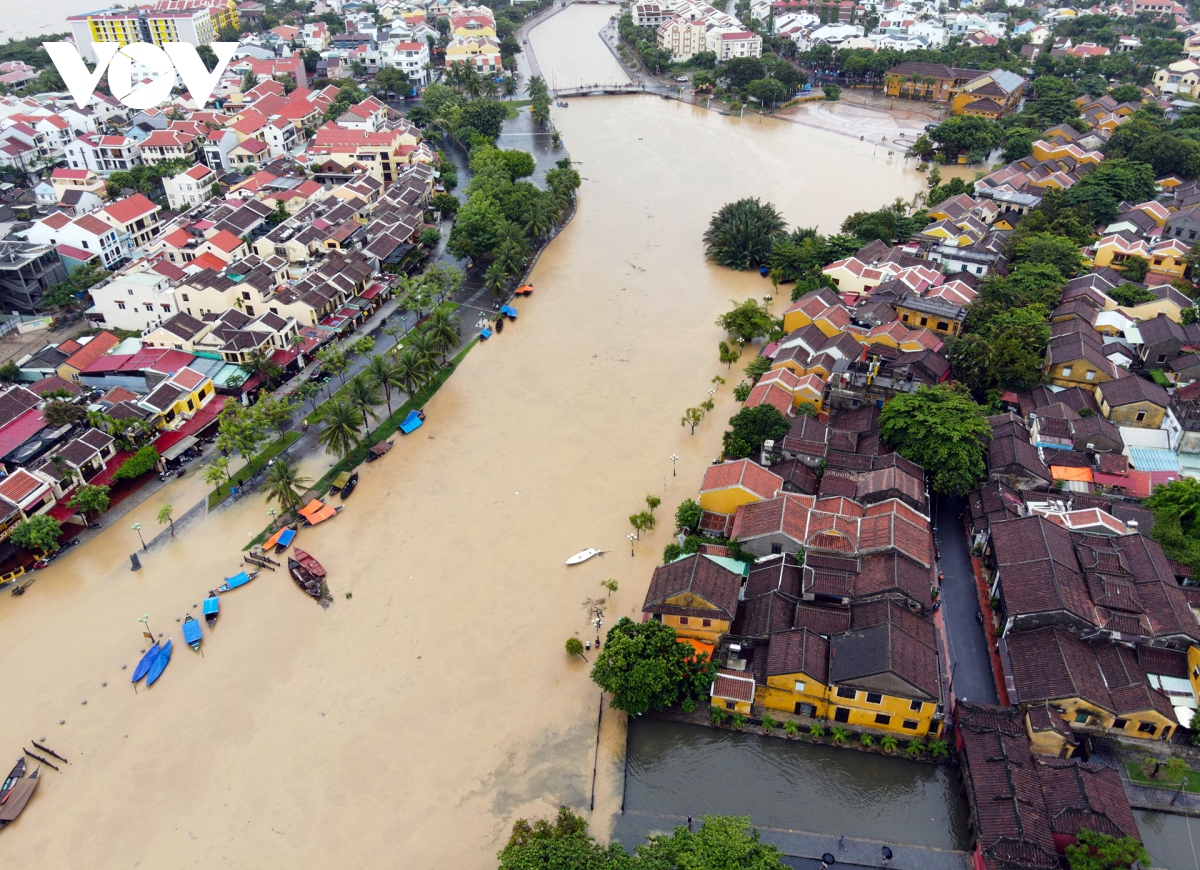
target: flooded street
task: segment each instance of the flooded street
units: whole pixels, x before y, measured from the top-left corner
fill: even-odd
[[[616,835],[622,842],[634,844],[653,830],[662,830],[661,817],[671,818],[671,825],[705,814],[747,815],[760,827],[817,832],[947,849],[967,848],[967,807],[954,769],[838,748],[762,736],[752,731],[733,733],[677,722],[640,719],[630,726],[626,813],[617,822]]]
[[[72,760],[60,773],[49,772],[24,817],[0,837],[0,857],[12,867],[323,867],[396,861],[411,867],[490,868],[515,817],[551,813],[561,802],[587,810],[596,768],[594,829],[606,835],[621,801],[624,722],[606,710],[596,750],[598,695],[583,661],[565,658],[563,640],[590,631],[581,602],[609,576],[621,582],[608,618],[637,614],[679,501],[695,494],[705,466],[717,455],[736,377],[717,363],[717,314],[733,301],[772,292],[769,282],[706,264],[700,239],[709,217],[727,200],[754,195],[775,202],[790,222],[834,231],[845,216],[921,190],[924,177],[844,137],[785,122],[729,118],[655,96],[574,100],[554,118],[584,178],[578,215],[541,258],[517,321],[471,354],[428,406],[425,426],[371,466],[340,517],[298,536],[298,543],[326,565],[335,602],[323,612],[281,570],[221,598],[221,619],[198,655],[184,646],[158,684],[135,695],[127,681],[143,647],[136,618],[148,613],[152,629],[181,641],[176,621],[240,564],[241,548],[270,518],[260,495],[193,521],[128,571],[137,520],[153,535],[157,510],[169,498],[181,515],[200,491],[193,473],[98,536],[45,571],[22,599],[0,594],[0,664],[5,698],[0,723],[0,764],[35,738]],[[544,53],[564,76],[590,75],[611,54],[594,36],[611,9],[581,6],[557,15],[530,37],[541,54],[544,29],[565,43]],[[660,527],[628,550],[628,521],[649,491],[661,494]],[[732,378],[693,437],[679,423],[683,410],[702,401],[716,374]],[[610,552],[571,570],[562,561],[585,546]],[[306,459],[303,473],[316,478],[323,464]]]

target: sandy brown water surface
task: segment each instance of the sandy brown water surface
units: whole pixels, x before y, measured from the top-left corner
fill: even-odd
[[[710,214],[726,201],[750,194],[775,201],[791,222],[834,230],[844,215],[918,190],[922,177],[834,135],[788,124],[739,121],[650,96],[574,101],[554,117],[584,177],[578,216],[542,257],[517,322],[474,351],[427,408],[427,425],[371,466],[341,516],[299,536],[299,544],[326,564],[336,602],[324,612],[278,572],[222,597],[222,617],[198,655],[183,647],[158,685],[135,695],[127,680],[142,648],[136,618],[149,612],[151,628],[182,641],[175,621],[239,564],[241,546],[268,521],[259,496],[197,520],[130,573],[126,555],[136,547],[133,520],[154,529],[155,500],[47,569],[22,599],[0,594],[0,764],[10,764],[27,741],[40,738],[72,761],[59,775],[50,771],[22,819],[0,834],[0,863],[14,867],[316,867],[329,866],[490,867],[514,817],[591,804],[594,763],[598,769],[594,826],[604,833],[619,802],[623,721],[607,712],[596,757],[597,694],[582,662],[563,655],[565,637],[590,632],[580,602],[610,576],[621,582],[610,615],[635,614],[671,529],[660,527],[629,551],[627,519],[649,491],[661,494],[663,527],[681,498],[693,496],[731,412],[733,376],[717,363],[715,317],[730,301],[771,292],[770,283],[705,264],[699,239]],[[544,27],[574,27],[575,49],[548,62],[587,64],[607,50],[588,41],[609,9],[571,9]],[[715,374],[731,377],[694,437],[678,424],[684,409],[703,400]],[[610,552],[569,570],[562,560],[586,546]],[[668,456],[680,455],[676,478]]]

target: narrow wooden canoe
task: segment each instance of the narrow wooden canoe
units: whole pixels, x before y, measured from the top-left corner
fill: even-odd
[[[147,686],[152,685],[163,673],[170,661],[173,643],[169,638],[163,646],[159,655],[154,661],[147,675]]]
[[[161,652],[161,648],[158,642],[155,642],[151,648],[147,650],[138,664],[132,676],[131,682],[136,683],[142,679],[148,672]]]
[[[10,798],[0,809],[0,828],[17,819],[26,806],[40,782],[40,767],[27,779],[20,780],[10,794]]]
[[[181,626],[184,638],[190,647],[195,651],[199,651],[202,640],[202,631],[199,623],[190,613],[183,621]]]
[[[8,776],[0,787],[0,805],[6,802],[13,788],[24,775],[26,770],[26,759],[22,757],[10,772]]]

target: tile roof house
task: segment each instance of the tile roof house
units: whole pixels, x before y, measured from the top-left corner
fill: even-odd
[[[656,568],[641,610],[657,620],[675,628],[680,635],[712,640],[727,632],[737,613],[740,592],[748,572],[746,564],[727,558],[696,553]]]
[[[941,672],[932,622],[887,599],[857,606],[851,613],[851,630],[830,637],[830,659],[829,676],[831,685],[936,702],[941,699]]]
[[[60,364],[57,369],[58,377],[78,383],[82,371],[109,352],[119,344],[120,340],[115,334],[104,331],[93,337],[77,351]]]
[[[1123,731],[1126,736],[1148,739],[1167,739],[1178,725],[1172,705],[1166,695],[1152,687],[1133,650],[1111,643],[1090,644],[1056,628],[1042,628],[1033,631],[1017,632],[1000,640],[1001,658],[1013,703],[1025,704],[1046,702],[1062,711],[1064,719],[1076,730],[1098,729]]]
[[[1116,425],[1153,429],[1160,429],[1171,402],[1170,396],[1164,388],[1150,380],[1131,375],[1100,384],[1097,388],[1097,397],[1103,415]]]
[[[1001,598],[998,611],[1006,631],[1032,629],[1050,625],[1057,625],[1082,634],[1099,626],[1099,617],[1089,595],[1083,572],[1076,557],[1069,531],[1038,514],[991,523],[990,529],[993,558],[996,567],[993,587]]]
[[[699,503],[704,510],[727,515],[735,514],[740,505],[772,498],[782,489],[782,478],[749,459],[739,459],[711,466],[706,470],[700,490]]]

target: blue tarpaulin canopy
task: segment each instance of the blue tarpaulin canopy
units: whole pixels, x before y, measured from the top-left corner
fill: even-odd
[[[207,616],[208,615],[219,613],[219,599],[215,597],[209,597],[204,600],[203,605],[203,614]]]
[[[290,545],[296,534],[296,530],[288,528],[283,530],[278,539],[277,546],[281,546],[285,547]]]
[[[488,339],[492,336],[492,332],[489,328],[484,328],[480,333],[480,337],[483,341]]]
[[[249,582],[250,578],[245,571],[242,571],[232,577],[226,579],[226,583],[230,589],[237,588]]]
[[[182,629],[185,640],[189,645],[199,642],[202,638],[200,624],[198,620],[194,620],[185,621],[182,625]]]
[[[511,306],[506,305],[501,308],[501,313],[512,318],[516,318],[518,313],[516,309]]]
[[[423,421],[419,412],[414,410],[409,412],[405,419],[401,423],[399,427],[403,434],[408,434],[414,431],[422,425]]]

